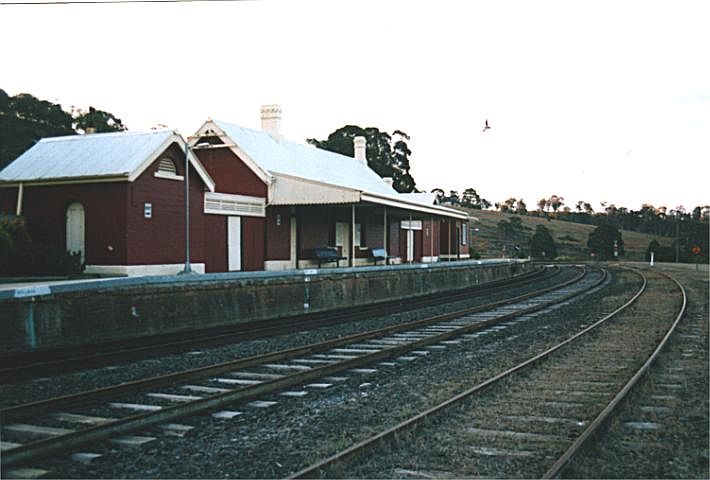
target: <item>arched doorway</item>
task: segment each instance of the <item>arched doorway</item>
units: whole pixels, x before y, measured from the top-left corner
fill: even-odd
[[[81,252],[81,262],[84,263],[85,259],[85,216],[84,209],[81,203],[76,202],[69,205],[66,212],[66,250],[70,252]]]

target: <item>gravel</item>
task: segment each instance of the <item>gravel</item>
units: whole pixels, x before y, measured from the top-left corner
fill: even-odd
[[[108,386],[144,378],[172,373],[233,360],[320,342],[360,332],[384,327],[433,315],[493,302],[556,284],[574,277],[578,272],[573,269],[565,269],[560,275],[552,279],[537,282],[531,286],[519,287],[507,291],[474,293],[469,300],[357,322],[288,334],[283,336],[249,341],[215,347],[195,348],[188,352],[164,356],[88,370],[56,375],[31,380],[0,385],[0,408]]]
[[[604,290],[556,310],[553,316],[539,315],[503,330],[439,350],[433,350],[425,357],[411,362],[399,361],[395,367],[379,367],[377,372],[369,375],[343,374],[348,378],[326,389],[309,389],[306,397],[288,399],[279,395],[262,399],[280,402],[270,408],[254,408],[237,404],[232,408],[244,413],[229,420],[218,420],[209,415],[190,418],[182,422],[196,427],[183,438],[160,436],[155,431],[143,432],[138,435],[156,435],[157,439],[140,448],[125,450],[108,442],[92,446],[91,451],[105,455],[87,465],[56,459],[43,462],[43,467],[51,470],[51,476],[66,478],[270,478],[286,476],[355,442],[395,424],[429,407],[510,365],[553,343],[561,336],[567,336],[623,303],[640,284],[637,275],[620,271]],[[281,348],[293,338],[254,342],[262,349]],[[343,335],[342,330],[335,329],[318,335]],[[212,349],[207,355],[221,357],[223,349]],[[312,342],[315,335],[310,331],[305,337]]]

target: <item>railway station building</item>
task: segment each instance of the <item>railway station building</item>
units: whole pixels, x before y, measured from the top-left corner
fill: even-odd
[[[280,134],[281,108],[274,105],[262,107],[262,131],[209,118],[189,140],[189,149],[180,135],[170,130],[83,135],[43,139],[0,172],[0,212],[24,216],[34,240],[82,252],[87,272],[134,275],[178,273],[185,262],[185,164],[189,164],[190,262],[197,272],[247,271],[443,261],[469,258],[468,215],[462,211],[437,205],[433,193],[400,194],[367,166],[365,138],[355,138],[355,158],[284,139]],[[325,261],[317,253],[325,249],[336,256]]]

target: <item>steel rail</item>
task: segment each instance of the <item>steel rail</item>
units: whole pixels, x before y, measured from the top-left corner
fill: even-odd
[[[4,468],[80,446],[87,443],[103,440],[114,435],[145,428],[182,417],[193,415],[216,409],[224,405],[240,401],[247,401],[269,393],[296,385],[340,371],[371,363],[456,336],[483,328],[519,316],[528,314],[567,300],[601,284],[605,280],[606,270],[604,274],[599,281],[583,290],[574,292],[546,303],[533,306],[489,320],[476,323],[456,330],[435,335],[403,345],[388,348],[352,359],[294,374],[244,388],[210,396],[185,404],[166,407],[156,412],[149,412],[127,417],[108,423],[87,428],[58,437],[45,439],[3,451],[3,462]],[[586,276],[588,271],[586,267],[579,276],[559,286],[546,288],[540,292],[546,292],[562,288]],[[462,316],[461,312],[435,316],[425,323],[432,323]],[[372,333],[357,335],[359,340],[372,337]],[[501,304],[515,303],[511,298]],[[7,420],[0,415],[0,421],[7,424]],[[531,294],[526,294],[519,297],[529,298]],[[306,346],[306,354],[311,351]],[[24,415],[32,412],[25,410]],[[405,329],[411,329],[411,324]],[[384,329],[394,331],[394,328]],[[229,369],[235,368],[232,364]]]
[[[515,303],[565,287],[578,281],[586,274],[583,270],[579,275],[558,285],[503,300],[400,324],[390,326],[367,332],[355,334],[340,338],[279,351],[225,362],[176,373],[127,382],[121,384],[5,408],[0,410],[0,420],[4,423],[35,417],[56,409],[73,407],[79,405],[96,402],[123,395],[128,395],[150,388],[162,387],[199,378],[216,375],[238,368],[244,368],[266,363],[309,354],[319,353],[340,346],[428,325],[434,323]]]
[[[642,274],[643,282],[640,288],[631,299],[615,310],[574,335],[555,346],[470,388],[443,402],[420,413],[394,426],[355,444],[291,475],[287,478],[291,479],[298,478],[314,478],[318,476],[327,468],[337,463],[342,462],[376,446],[381,442],[389,440],[397,435],[420,426],[422,421],[442,412],[449,407],[476,394],[481,392],[515,373],[533,366],[546,359],[555,352],[564,347],[593,330],[629,307],[642,295],[646,288],[648,281]]]
[[[582,450],[625,399],[630,392],[636,385],[642,376],[646,374],[672,335],[687,309],[687,295],[684,287],[672,276],[662,272],[658,272],[675,283],[680,290],[682,305],[675,319],[658,345],[653,352],[640,368],[582,433],[564,453],[541,478],[548,479],[557,477],[569,464],[572,459]]]
[[[91,352],[75,355],[76,347],[60,349],[41,353],[29,353],[12,356],[0,356],[0,384],[40,374],[44,375],[56,372],[64,372],[68,369],[100,365],[113,361],[134,360],[138,357],[175,352],[198,345],[202,347],[271,336],[350,321],[356,321],[374,313],[402,312],[455,301],[468,295],[501,290],[513,287],[526,285],[536,280],[549,280],[559,274],[561,270],[557,265],[552,268],[537,268],[529,272],[510,279],[500,280],[436,295],[421,295],[406,299],[399,299],[347,309],[339,309],[309,314],[303,314],[270,321],[258,321],[219,328],[216,334],[217,327],[206,330],[190,333],[187,339],[185,333],[171,334],[161,337],[161,343],[155,343],[153,336],[145,340],[135,339],[141,344],[126,348],[126,341],[105,343],[91,348]]]

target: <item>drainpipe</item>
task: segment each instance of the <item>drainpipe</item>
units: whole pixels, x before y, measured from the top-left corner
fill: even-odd
[[[22,211],[23,195],[24,185],[23,183],[20,183],[18,187],[17,201],[16,210],[16,215],[21,217]]]
[[[447,249],[448,261],[451,261],[451,219],[447,220],[448,226],[448,242]]]
[[[384,245],[383,246],[387,255],[389,255],[388,234],[388,223],[387,208],[388,207],[384,206],[384,242],[383,240]],[[388,264],[388,260],[386,257],[385,262],[386,266]]]
[[[351,248],[350,263],[349,261],[350,267],[354,267],[355,263],[355,243],[354,245],[355,239],[355,205],[353,204],[351,208]]]
[[[412,260],[408,262],[410,263],[414,263],[416,249],[415,248],[414,236],[414,232],[412,229],[412,216],[410,212],[409,217],[409,231],[412,231],[412,236],[413,240],[412,245],[412,250],[411,254],[412,256]],[[409,237],[409,232],[408,235]]]
[[[434,229],[433,219],[433,215],[430,215],[430,262],[432,263],[434,262],[433,257],[433,251],[434,251],[433,247],[434,237],[434,233],[433,229]]]

